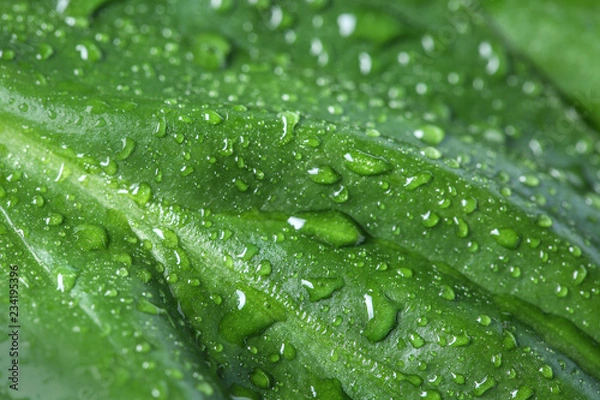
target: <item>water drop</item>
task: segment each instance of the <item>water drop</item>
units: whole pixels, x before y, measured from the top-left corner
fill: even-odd
[[[52,273],[56,280],[57,286],[57,290],[64,292],[68,292],[72,290],[79,276],[79,270],[73,267],[68,265],[60,266],[53,269]]]
[[[317,301],[331,297],[333,293],[337,290],[341,289],[344,285],[344,280],[340,277],[336,278],[319,278],[306,280],[304,279],[300,282],[306,289],[309,295],[310,301]]]
[[[76,45],[75,49],[79,54],[81,59],[85,61],[97,62],[102,59],[103,55],[101,50],[95,43],[88,41],[77,45]]]
[[[146,183],[141,183],[137,185],[133,185],[130,189],[129,193],[129,197],[134,201],[141,207],[146,205],[150,201],[152,197],[152,190],[150,186]]]
[[[366,234],[357,222],[347,215],[339,211],[329,210],[324,211],[306,212],[296,214],[288,218],[287,222],[300,232],[319,241],[334,247],[353,246],[361,244],[366,239]]]
[[[259,264],[257,268],[257,271],[258,275],[263,276],[267,276],[271,274],[272,270],[272,265],[270,261],[268,260],[262,260]]]
[[[414,190],[432,181],[433,179],[433,174],[427,171],[418,173],[414,176],[407,178],[403,186],[408,190]]]
[[[421,215],[422,219],[422,223],[425,227],[430,228],[431,228],[435,226],[439,223],[440,219],[439,215],[433,211],[429,211],[425,214]]]
[[[461,218],[455,217],[454,216],[453,221],[456,227],[455,233],[457,237],[461,238],[465,238],[468,236],[469,232],[469,227],[466,222]]]
[[[469,214],[473,212],[477,209],[478,205],[478,203],[477,199],[473,197],[469,197],[469,198],[462,199],[460,204],[465,214]]]
[[[372,292],[364,295],[364,299],[367,313],[367,322],[362,333],[370,342],[378,342],[384,339],[391,331],[395,327],[396,323],[397,314],[399,310],[399,306],[382,293],[378,292]]]
[[[221,115],[216,112],[212,110],[205,110],[203,114],[203,119],[211,125],[218,125],[222,123],[223,119]]]
[[[120,161],[126,160],[133,152],[135,148],[136,144],[134,140],[128,137],[122,139],[122,147],[120,151],[116,154],[115,158]]]
[[[61,225],[64,221],[64,217],[62,214],[56,213],[50,213],[49,216],[44,219],[46,225],[51,226],[57,226]]]
[[[475,387],[473,391],[473,393],[476,397],[480,397],[482,396],[489,390],[496,386],[497,384],[496,380],[492,377],[486,376],[480,381],[479,382],[475,381]]]
[[[336,203],[343,203],[349,200],[349,193],[348,189],[344,186],[342,185],[337,189],[332,192],[330,196],[331,200]]]
[[[334,169],[329,166],[324,166],[322,167],[315,167],[308,170],[309,177],[313,182],[326,185],[333,184],[339,181],[341,177]]]
[[[526,386],[522,386],[517,389],[510,392],[511,397],[510,398],[510,399],[517,400],[526,400],[532,397],[535,393],[535,391],[529,387]]]
[[[531,187],[535,187],[539,186],[540,182],[539,178],[533,175],[523,175],[519,177],[519,182],[523,183],[525,185]]]
[[[445,132],[439,127],[432,125],[425,125],[413,133],[416,138],[427,144],[431,146],[437,145],[441,143],[445,137]]]
[[[573,273],[572,278],[573,276],[573,285],[577,286],[581,284],[585,279],[586,278],[588,273],[586,268],[583,264],[577,267],[577,268]]]
[[[543,214],[542,214],[538,216],[537,221],[537,225],[544,228],[549,228],[553,225],[553,221],[552,218],[547,215]]]
[[[383,174],[391,171],[392,167],[390,163],[385,158],[372,155],[361,151],[352,150],[345,154],[344,153],[345,165],[351,171],[362,176],[369,176]]]
[[[483,326],[488,326],[490,325],[492,320],[491,319],[489,316],[485,315],[481,315],[477,318],[477,322]]]
[[[417,349],[423,347],[426,343],[426,342],[418,333],[414,332],[409,334],[409,340],[413,347]]]
[[[445,285],[441,285],[439,295],[443,299],[451,301],[455,300],[456,296],[455,291],[449,286]]]
[[[38,60],[45,60],[51,57],[54,53],[54,48],[50,45],[46,43],[43,43],[38,46],[37,51],[35,58]]]
[[[227,60],[232,50],[232,47],[228,40],[222,36],[216,33],[202,33],[194,37],[191,50],[194,57],[194,62],[203,68],[210,71],[214,71],[225,67],[227,63]]]
[[[497,244],[509,249],[513,250],[518,248],[521,242],[521,237],[516,231],[511,228],[494,228],[490,233]]]
[[[294,131],[300,119],[300,114],[295,112],[289,111],[279,112],[278,116],[281,120],[283,125],[282,133],[279,139],[279,144],[283,146],[289,143],[293,140],[295,135]]]
[[[543,365],[539,370],[540,374],[545,378],[550,380],[551,379],[553,378],[553,372],[552,368],[548,365]]]

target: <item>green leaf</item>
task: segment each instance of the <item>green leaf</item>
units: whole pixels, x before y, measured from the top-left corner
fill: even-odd
[[[600,34],[600,28],[597,22],[597,16],[600,11],[600,6],[596,1],[580,0],[566,3],[552,4],[541,1],[528,2],[524,5],[515,1],[498,1],[486,2],[486,6],[498,30],[507,40],[509,44],[528,58],[580,109],[583,117],[595,124],[596,128],[600,127],[600,78],[593,67],[600,62],[600,44],[597,39]]]
[[[23,339],[22,384],[24,396],[65,399],[89,389],[98,398],[327,398],[542,398],[596,398],[600,392],[599,313],[597,300],[600,278],[599,133],[584,124],[539,73],[504,47],[477,5],[430,2],[257,1],[250,2],[174,0],[167,6],[139,0],[109,2],[81,15],[85,23],[77,23],[51,7],[34,1],[0,5],[3,22],[0,38],[0,267],[7,272],[19,265]],[[38,371],[47,379],[29,380],[29,371]],[[8,366],[11,357],[3,351],[0,363]],[[2,396],[15,399],[15,393],[3,387]]]

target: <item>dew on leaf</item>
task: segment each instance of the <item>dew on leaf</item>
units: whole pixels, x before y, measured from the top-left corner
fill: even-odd
[[[416,138],[420,140],[424,143],[431,146],[435,146],[441,143],[445,137],[445,131],[439,127],[432,125],[426,125],[414,131],[413,133]]]
[[[279,112],[278,117],[281,121],[283,125],[281,134],[279,138],[279,144],[283,146],[293,141],[295,136],[295,129],[300,119],[300,114],[296,112],[289,111]]]
[[[366,239],[366,234],[357,222],[346,214],[335,210],[324,210],[326,211],[302,212],[294,215],[288,218],[286,221],[298,231],[314,239],[334,247],[353,246],[361,244]]]
[[[215,111],[211,110],[207,110],[203,112],[203,119],[211,125],[218,125],[222,123],[223,119],[223,117]]]
[[[232,47],[229,41],[220,34],[207,32],[207,33],[198,34],[193,39],[191,49],[196,64],[209,71],[214,71],[226,67],[229,55],[232,51]]]
[[[64,219],[65,219],[63,215],[58,213],[50,213],[44,220],[47,226],[57,226],[61,225],[64,221]]]
[[[309,177],[313,182],[326,185],[333,184],[339,181],[341,178],[340,174],[335,171],[332,167],[328,166],[323,166],[321,167],[315,167],[308,170]]]
[[[392,166],[385,158],[376,156],[357,150],[352,150],[345,154],[344,153],[345,165],[351,171],[362,176],[369,176],[383,174],[392,170]]]
[[[330,196],[331,200],[336,203],[343,203],[349,200],[349,193],[348,189],[344,186],[342,185],[337,189],[332,192]]]
[[[497,385],[497,381],[493,378],[489,376],[485,376],[482,380],[478,381],[475,381],[475,386],[473,392],[473,393],[476,397],[480,397],[482,396],[488,391],[493,388]]]
[[[414,332],[409,334],[409,340],[412,346],[417,349],[423,347],[426,343],[426,342],[418,333]]]
[[[135,148],[136,144],[134,140],[128,137],[122,139],[122,147],[120,151],[115,155],[115,158],[120,161],[126,160],[133,152]]]
[[[344,281],[341,277],[335,278],[330,278],[324,278],[304,279],[300,282],[306,289],[309,295],[309,298],[312,302],[321,300],[326,299],[332,296],[335,291],[341,289],[344,285]]]
[[[407,190],[414,190],[426,184],[427,184],[433,180],[433,173],[426,171],[417,174],[411,177],[406,178],[404,186]]]
[[[52,273],[56,280],[57,290],[64,292],[69,292],[73,289],[80,274],[80,271],[76,268],[69,265],[62,265],[53,269]]]
[[[496,242],[496,243],[508,249],[512,249],[513,250],[518,248],[521,242],[521,237],[514,229],[510,228],[496,228],[489,232]]]
[[[378,342],[384,339],[396,325],[396,320],[399,309],[398,305],[388,298],[383,293],[377,292],[372,292],[364,295],[364,300],[367,313],[367,322],[362,333],[370,342]]]

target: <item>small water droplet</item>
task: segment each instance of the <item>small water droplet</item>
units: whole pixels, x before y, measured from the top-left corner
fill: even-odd
[[[38,46],[37,51],[35,58],[38,60],[45,60],[51,57],[54,53],[54,48],[50,45],[46,43],[43,43]]]
[[[232,46],[226,38],[216,33],[202,33],[194,37],[192,42],[191,51],[194,57],[194,61],[196,64],[209,71],[215,71],[226,67],[228,59],[232,50]]]
[[[218,125],[222,123],[223,121],[223,117],[215,111],[211,110],[207,110],[203,112],[203,119],[211,125]]]
[[[441,151],[434,147],[427,147],[421,150],[421,154],[428,158],[432,160],[436,160],[441,159],[442,155]]]
[[[129,197],[134,201],[141,207],[145,206],[152,198],[152,190],[150,186],[146,183],[141,183],[137,185],[133,185],[130,189],[129,193]]]
[[[586,267],[583,265],[579,265],[575,271],[574,271],[572,276],[573,278],[573,285],[577,286],[581,284],[585,279],[586,278],[588,273]]]
[[[428,228],[431,228],[435,226],[439,223],[440,219],[439,215],[433,211],[429,211],[425,214],[421,215],[422,219],[422,225]]]
[[[550,228],[553,224],[553,220],[548,215],[542,214],[538,216],[537,221],[537,225],[544,228]]]
[[[454,223],[456,228],[455,231],[456,236],[460,238],[466,238],[469,234],[469,227],[467,223],[462,218],[454,217],[453,220]]]
[[[443,299],[451,301],[455,300],[456,296],[455,291],[449,286],[445,285],[441,285],[439,295]]]
[[[550,380],[551,379],[553,378],[553,372],[552,368],[548,365],[543,365],[539,370],[540,374],[545,378]]]
[[[267,276],[271,274],[272,270],[272,265],[270,261],[268,260],[262,260],[259,264],[257,268],[257,271],[258,275],[263,276]]]
[[[517,389],[510,392],[511,397],[510,398],[510,399],[517,400],[526,400],[532,397],[535,393],[535,391],[529,387],[526,386],[522,386]]]
[[[556,296],[562,298],[567,296],[569,292],[568,287],[564,286],[565,285],[558,284],[555,289],[555,292]]]
[[[418,173],[414,176],[406,178],[404,186],[407,190],[414,190],[426,184],[427,184],[433,180],[433,173],[426,171]]]
[[[341,179],[341,175],[335,171],[332,167],[328,166],[324,166],[322,167],[315,167],[308,170],[309,177],[313,182],[326,185],[333,184],[337,182]]]
[[[486,376],[480,381],[475,381],[475,387],[473,391],[473,393],[476,397],[480,397],[482,396],[489,390],[496,386],[497,384],[496,380],[492,377]]]
[[[425,125],[413,133],[416,138],[429,145],[434,146],[440,144],[443,140],[445,136],[445,132],[439,127],[432,125]]]
[[[492,320],[491,319],[489,316],[485,315],[481,315],[477,318],[477,322],[483,326],[488,326],[490,325]]]
[[[103,56],[101,49],[94,43],[90,41],[87,41],[80,44],[76,45],[75,49],[79,54],[81,59],[85,61],[96,62],[101,60]]]
[[[531,187],[535,187],[539,186],[540,182],[539,178],[533,175],[523,175],[519,177],[519,182],[523,183],[525,185]]]
[[[73,289],[80,274],[79,270],[71,266],[67,265],[62,265],[64,266],[59,266],[53,269],[52,273],[56,280],[57,286],[57,290],[64,292],[69,292]]]
[[[490,233],[497,244],[509,249],[513,250],[518,248],[521,242],[521,238],[519,234],[515,230],[511,228],[494,228]]]
[[[46,225],[51,226],[57,226],[61,225],[64,221],[64,217],[62,214],[56,213],[50,213],[48,217],[46,217],[44,221],[45,221]]]
[[[417,349],[423,347],[426,343],[426,342],[418,333],[414,332],[409,334],[409,340],[413,347]]]
[[[332,192],[330,196],[331,200],[336,203],[343,203],[349,200],[349,193],[348,189],[344,186],[342,185],[337,189]]]
[[[460,204],[465,214],[470,214],[476,210],[478,206],[478,202],[476,198],[472,197],[462,199]]]
[[[135,148],[136,144],[134,140],[128,137],[122,139],[122,147],[120,151],[115,155],[115,158],[120,161],[126,160],[133,152]]]
[[[340,289],[344,286],[344,280],[340,277],[336,278],[326,278],[304,279],[301,282],[308,292],[310,301],[317,301],[328,298],[332,296],[334,292]]]

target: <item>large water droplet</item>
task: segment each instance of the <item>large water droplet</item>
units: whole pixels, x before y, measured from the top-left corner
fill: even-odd
[[[521,238],[519,234],[515,230],[511,228],[494,228],[490,233],[497,244],[509,249],[517,249],[521,242]]]
[[[382,293],[376,291],[364,295],[364,299],[367,313],[367,322],[362,334],[371,342],[378,342],[384,339],[391,331],[395,327],[396,323],[397,314],[400,309],[398,305]]]
[[[407,190],[414,190],[432,181],[433,179],[433,173],[426,171],[424,171],[406,179],[404,186]]]
[[[526,400],[532,397],[535,393],[535,391],[531,388],[527,386],[522,386],[517,389],[510,392],[510,396],[511,395],[510,399],[517,400]]]
[[[351,246],[355,246],[362,243],[366,239],[366,234],[357,222],[347,215],[339,211],[329,210],[324,211],[319,211],[298,213],[288,218],[287,222],[300,232],[319,241],[335,247]]]
[[[491,389],[497,385],[497,381],[494,378],[487,376],[480,381],[475,381],[475,387],[473,391],[473,393],[476,397],[480,397],[484,395],[487,391]]]
[[[335,171],[334,169],[329,166],[324,166],[322,167],[315,167],[308,170],[309,177],[313,182],[321,184],[333,184],[339,181],[341,178],[340,174]]]
[[[301,282],[306,289],[309,294],[310,301],[316,301],[328,298],[332,296],[335,291],[340,289],[344,286],[344,282],[342,278],[338,277],[339,278],[326,278],[304,279]]]
[[[281,136],[279,137],[279,141],[280,145],[285,145],[293,141],[295,135],[294,130],[300,119],[300,114],[295,112],[289,111],[285,111],[278,114],[278,118],[280,118],[283,124],[283,128]]]
[[[232,50],[231,45],[227,39],[216,33],[204,33],[194,36],[191,50],[194,57],[194,62],[209,71],[214,71],[225,67],[227,63],[227,60]]]
[[[366,176],[377,175],[389,172],[392,168],[391,164],[384,158],[372,155],[361,151],[352,150],[345,154],[344,153],[345,165],[349,170],[359,175]]]
[[[427,144],[431,146],[435,146],[442,142],[445,136],[445,132],[439,127],[432,125],[426,125],[415,131],[414,132],[414,136],[418,139]]]
[[[57,289],[62,292],[68,292],[72,290],[79,276],[79,270],[73,267],[68,265],[60,266],[53,269],[52,273],[56,279]]]

